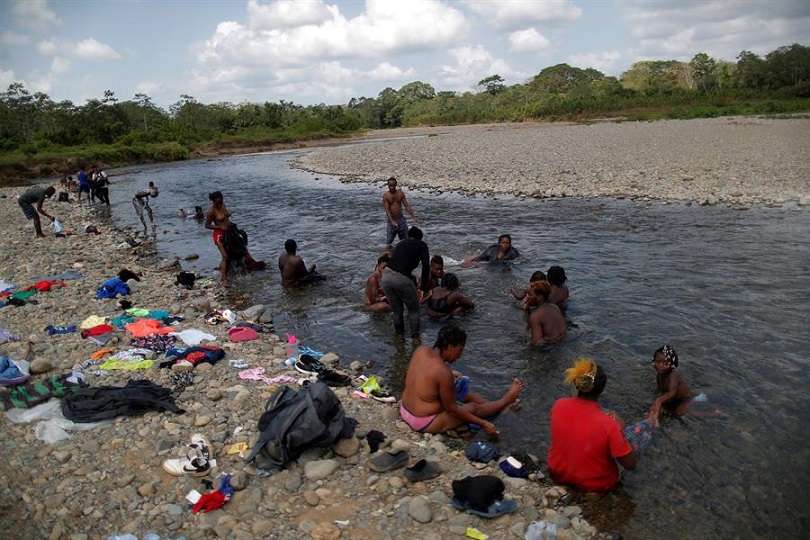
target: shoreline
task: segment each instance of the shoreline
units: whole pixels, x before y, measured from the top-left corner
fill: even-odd
[[[238,378],[238,370],[227,365],[230,359],[244,359],[252,367],[264,367],[268,376],[298,375],[282,365],[287,353],[280,343],[283,327],[246,344],[226,341],[224,325],[208,326],[202,319],[209,308],[229,309],[217,285],[185,291],[174,284],[175,267],[157,259],[151,242],[133,248],[121,242],[134,235],[131,228],[117,228],[98,211],[50,200],[46,207],[69,230],[83,230],[86,224],[97,225],[100,235],[77,234],[63,238],[35,239],[15,199],[21,188],[0,188],[0,210],[9,220],[1,245],[0,278],[25,288],[35,276],[77,270],[84,277],[36,297],[39,303],[0,308],[0,327],[21,336],[23,341],[0,345],[2,353],[20,360],[27,340],[33,343],[34,360],[45,375],[63,374],[84,361],[98,348],[75,334],[49,337],[42,329],[47,325],[77,324],[90,315],[113,316],[120,313],[116,300],[95,300],[95,289],[124,267],[143,275],[128,298],[138,307],[167,310],[186,318],[177,329],[197,328],[215,335],[227,357],[214,365],[202,364],[193,371],[193,383],[180,393],[176,403],[188,412],[180,415],[164,412],[117,419],[53,445],[36,439],[33,424],[13,424],[2,414],[0,445],[2,475],[7,479],[0,491],[0,509],[7,529],[15,528],[19,538],[105,539],[112,534],[158,532],[162,538],[263,538],[364,539],[416,537],[432,540],[463,536],[467,527],[476,527],[494,539],[521,538],[530,522],[544,518],[558,523],[560,540],[603,537],[581,517],[583,507],[559,502],[565,491],[542,479],[526,480],[505,477],[495,462],[476,467],[464,457],[462,442],[447,437],[415,434],[399,420],[396,405],[356,399],[348,388],[334,389],[348,415],[359,420],[358,435],[374,429],[384,432],[393,446],[408,449],[412,463],[423,457],[438,460],[445,472],[435,480],[409,485],[399,471],[378,474],[368,471],[369,451],[364,441],[356,438],[325,454],[309,453],[290,469],[269,478],[258,476],[256,469],[224,451],[234,443],[256,441],[257,422],[275,386]],[[194,432],[202,432],[210,439],[221,471],[232,473],[237,492],[221,510],[193,516],[184,497],[192,488],[202,492],[199,478],[170,476],[161,469],[162,460],[177,456]],[[489,521],[459,512],[449,505],[451,480],[489,473],[505,479],[507,497],[519,501],[517,513]],[[146,378],[169,388],[171,370],[154,367],[144,371],[95,374],[85,371],[89,384],[122,386],[129,379]],[[333,471],[321,479],[302,464],[319,458]],[[130,348],[124,334],[116,331],[109,346],[119,350]],[[350,370],[351,358],[336,359],[344,369]],[[306,343],[327,352],[328,344]]]
[[[757,206],[810,206],[810,162],[801,156],[810,154],[810,143],[800,134],[810,129],[810,118],[772,120],[759,117],[726,117],[717,119],[667,120],[652,122],[571,124],[563,123],[488,124],[420,129],[421,138],[386,141],[385,147],[372,141],[359,148],[344,146],[318,148],[290,160],[291,166],[316,174],[330,174],[347,183],[375,183],[394,175],[405,187],[436,191],[453,191],[473,195],[506,195],[540,199],[573,197],[668,201],[706,206],[722,204],[741,209]]]

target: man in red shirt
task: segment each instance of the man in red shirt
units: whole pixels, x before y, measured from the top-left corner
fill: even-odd
[[[606,373],[591,359],[578,359],[572,368],[566,370],[566,382],[574,385],[578,392],[577,397],[563,398],[556,401],[551,410],[551,444],[547,460],[552,477],[557,482],[570,485],[585,492],[606,492],[615,488],[620,480],[616,460],[626,469],[634,470],[638,459],[623,434],[623,423],[613,412],[604,412],[598,402],[598,398],[604,389],[607,381]]]

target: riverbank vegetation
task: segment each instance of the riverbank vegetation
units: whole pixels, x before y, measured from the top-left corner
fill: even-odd
[[[298,105],[288,101],[257,103],[202,103],[187,94],[164,110],[143,93],[122,101],[111,91],[80,106],[68,101],[55,101],[42,92],[30,93],[21,83],[13,83],[0,96],[0,177],[45,175],[71,172],[81,163],[98,163],[109,166],[143,162],[180,160],[203,155],[273,147],[284,143],[348,135],[364,129],[410,126],[534,120],[585,120],[597,118],[647,119],[712,117],[724,115],[781,114],[810,111],[810,47],[796,44],[779,48],[762,57],[745,50],[739,54],[736,62],[719,61],[699,52],[690,62],[668,61],[638,61],[617,79],[592,68],[584,69],[563,64],[547,67],[526,82],[510,85],[497,73],[480,81],[475,92],[436,91],[431,85],[417,80],[396,89],[386,88],[373,98],[353,98],[345,105]]]

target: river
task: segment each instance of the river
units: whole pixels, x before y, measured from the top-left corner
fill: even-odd
[[[579,355],[593,356],[610,376],[602,402],[629,422],[642,418],[655,396],[655,374],[650,362],[654,350],[668,341],[679,351],[682,372],[695,393],[705,393],[720,416],[666,419],[636,471],[624,475],[622,491],[587,510],[594,525],[619,531],[627,538],[796,538],[810,534],[810,516],[805,489],[810,482],[810,358],[810,213],[793,208],[754,208],[749,210],[602,199],[521,200],[510,197],[469,197],[451,193],[408,192],[432,252],[443,255],[478,308],[457,322],[468,331],[468,344],[457,368],[471,377],[476,390],[493,397],[518,375],[527,383],[522,409],[499,419],[504,447],[545,455],[548,443],[548,412],[554,400],[570,393],[562,382],[562,371]],[[219,257],[206,230],[196,222],[176,217],[178,207],[207,206],[207,192],[222,189],[234,222],[249,233],[252,255],[267,260],[270,270],[237,279],[229,294],[235,301],[272,304],[278,331],[298,334],[308,346],[338,352],[344,361],[366,360],[397,389],[401,384],[411,347],[394,344],[389,316],[370,315],[359,308],[365,281],[384,245],[383,185],[341,184],[337,179],[289,168],[290,153],[275,153],[124,169],[113,178],[114,215],[119,224],[136,224],[130,196],[153,179],[162,191],[152,203],[159,227],[158,250],[165,256],[201,255],[186,267],[213,277]],[[526,283],[531,272],[557,263],[566,268],[571,289],[569,338],[562,345],[540,351],[528,345],[524,319],[506,291]],[[299,291],[283,291],[274,265],[286,238],[297,239],[300,254],[329,278],[324,284]],[[511,234],[523,257],[511,267],[491,266],[462,269],[455,262],[488,246],[503,231]],[[425,321],[424,341],[431,344],[440,325]]]

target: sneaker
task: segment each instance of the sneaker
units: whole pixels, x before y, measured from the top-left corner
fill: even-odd
[[[325,383],[331,387],[342,387],[349,386],[353,380],[347,375],[337,371],[329,369],[324,369],[318,373],[318,380]]]
[[[190,455],[184,458],[180,458],[168,459],[164,461],[162,467],[168,473],[174,476],[184,476],[186,475],[198,477],[209,475],[211,469],[211,465],[208,459],[201,455],[193,456],[192,452]]]
[[[383,389],[374,390],[368,394],[371,398],[377,401],[385,403],[392,403],[396,402],[396,397],[391,394],[387,391]]]
[[[189,447],[200,452],[205,459],[211,459],[210,450],[210,445],[206,438],[201,434],[197,433],[192,435],[191,440]]]
[[[312,356],[304,354],[299,356],[295,363],[295,369],[300,372],[307,375],[314,375],[326,370],[325,366],[318,360]]]

